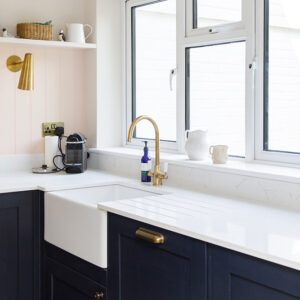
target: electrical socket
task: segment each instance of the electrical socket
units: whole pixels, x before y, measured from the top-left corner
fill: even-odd
[[[53,122],[49,123],[42,123],[42,135],[43,137],[48,136],[55,136],[55,129],[58,127],[64,127],[64,122]]]

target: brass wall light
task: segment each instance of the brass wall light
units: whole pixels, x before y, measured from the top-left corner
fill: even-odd
[[[34,90],[34,81],[33,60],[33,56],[31,53],[27,53],[26,55],[25,53],[24,62],[20,57],[16,56],[10,56],[7,60],[7,67],[10,71],[14,72],[18,72],[21,71],[20,79],[19,80],[18,89],[29,91]]]

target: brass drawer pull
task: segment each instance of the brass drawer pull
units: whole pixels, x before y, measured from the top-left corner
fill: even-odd
[[[136,237],[137,237],[144,240],[154,244],[164,244],[164,235],[160,233],[147,229],[143,228],[139,228],[136,232]]]
[[[102,292],[96,292],[94,295],[94,299],[97,300],[103,299],[104,297],[104,293]]]

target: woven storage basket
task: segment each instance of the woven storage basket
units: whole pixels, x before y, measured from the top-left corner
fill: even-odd
[[[21,24],[17,24],[17,35],[21,38],[27,39],[44,40],[52,40],[53,38],[53,25],[43,25],[28,23],[19,23]]]

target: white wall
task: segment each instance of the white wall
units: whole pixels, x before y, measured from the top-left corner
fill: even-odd
[[[41,122],[65,121],[66,135],[78,131],[85,134],[88,139],[88,146],[96,147],[96,122],[97,118],[96,107],[97,98],[96,89],[96,50],[92,49],[85,51],[69,49],[23,46],[15,46],[0,44],[0,125],[8,126],[8,130],[2,132],[0,137],[6,141],[6,147],[2,147],[0,155],[13,154],[29,154],[44,153],[44,141],[41,134]],[[20,22],[44,22],[48,20],[53,20],[54,28],[54,40],[60,28],[65,28],[65,24],[72,22],[89,23],[96,29],[96,0],[8,0],[0,0],[0,28],[6,27],[10,33],[16,34],[16,24]],[[33,53],[35,64],[35,90],[29,93],[17,91],[17,83],[20,75],[9,72],[6,67],[6,60],[11,55],[18,55],[22,58],[27,51]],[[95,32],[88,41],[97,41]]]
[[[122,0],[98,0],[97,14],[98,18],[97,30],[98,50],[98,70],[97,74],[98,94],[98,103],[97,112],[98,116],[97,125],[98,130],[97,137],[97,147],[114,146],[120,146],[122,143],[122,126],[123,120],[122,107],[124,102],[122,90],[122,32],[123,28],[122,13]]]
[[[8,1],[4,0],[0,0],[1,7],[0,12],[0,28],[6,27],[8,31],[14,34],[16,33],[16,24],[20,22],[43,22],[52,19],[54,24],[54,39],[60,28],[65,28],[65,24],[74,22],[91,24],[94,28],[95,32],[89,40],[89,42],[98,42],[98,47],[97,52],[93,50],[85,52],[85,68],[82,74],[86,87],[84,98],[86,111],[86,126],[85,133],[88,138],[88,146],[93,147],[115,146],[122,144],[122,79],[122,30],[124,29],[122,21],[122,0],[35,0],[14,0]]]

